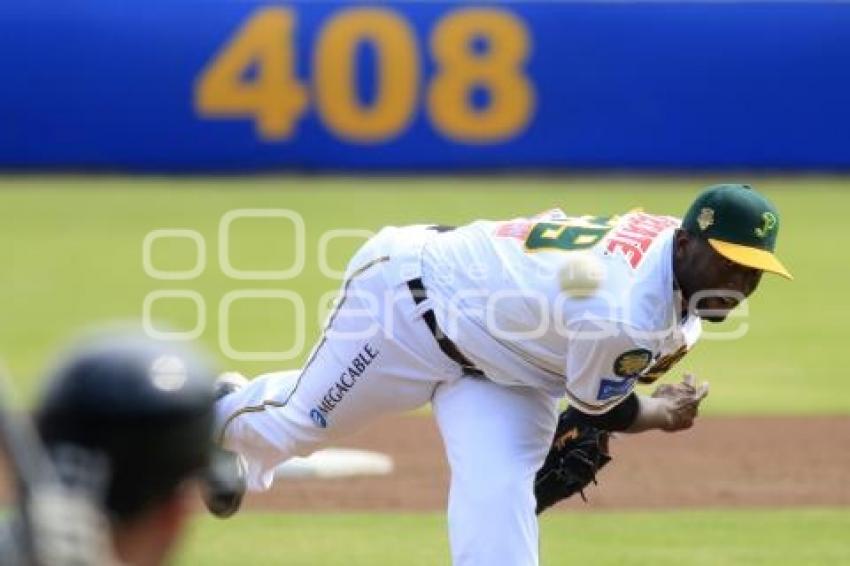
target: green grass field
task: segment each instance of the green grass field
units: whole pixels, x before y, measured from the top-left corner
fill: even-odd
[[[662,512],[650,513],[566,513],[545,515],[541,523],[541,562],[546,565],[638,566],[793,565],[838,565],[850,562],[850,546],[847,542],[850,515],[844,510],[811,509],[807,510],[763,510]],[[421,566],[450,563],[444,517],[438,514],[398,515],[377,514],[291,515],[250,514],[231,523],[206,519],[197,522],[178,562],[188,565],[269,564],[343,566],[400,565]]]
[[[207,319],[202,340],[219,355],[221,366],[250,374],[299,365],[319,331],[319,298],[337,285],[320,274],[316,257],[319,237],[329,228],[367,228],[425,222],[462,223],[475,219],[521,216],[559,205],[570,213],[617,213],[639,205],[650,211],[680,215],[700,188],[721,179],[446,178],[354,180],[322,177],[191,179],[84,177],[0,177],[0,313],[0,356],[15,376],[15,385],[24,401],[32,399],[50,354],[78,329],[100,320],[139,320],[145,295],[156,290],[196,291],[203,297]],[[850,273],[845,266],[845,210],[850,209],[850,180],[822,178],[751,179],[777,203],[783,215],[778,252],[797,278],[792,283],[768,276],[751,302],[748,334],[740,341],[703,343],[681,365],[712,381],[712,394],[705,407],[708,414],[850,414],[850,396],[845,395],[840,357],[850,305],[841,297],[850,284]],[[850,561],[847,539],[850,516],[846,509],[661,513],[573,513],[552,515],[543,521],[544,564],[838,564]],[[444,519],[439,515],[246,515],[228,523],[200,519],[179,564],[448,564]],[[306,264],[301,276],[286,282],[232,281],[219,270],[218,221],[229,209],[283,208],[296,211],[306,220]],[[226,292],[245,289],[292,289],[317,308],[307,311],[306,330],[296,332],[292,309],[278,303],[241,303],[232,313],[229,342],[240,350],[281,350],[303,337],[306,347],[300,355],[285,363],[230,361],[218,350],[219,302]],[[206,240],[206,270],[193,281],[159,281],[144,275],[141,244],[151,229],[196,229]],[[272,269],[292,263],[291,230],[269,219],[233,223],[230,260],[238,269]],[[195,261],[188,241],[174,240],[153,246],[154,264],[161,269],[189,269]],[[187,302],[160,304],[153,314],[176,329],[192,328],[196,317]],[[358,242],[339,239],[331,250],[329,263],[340,270]]]

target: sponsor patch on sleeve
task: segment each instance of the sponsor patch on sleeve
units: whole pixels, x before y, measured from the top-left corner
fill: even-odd
[[[597,397],[598,400],[602,401],[616,397],[624,396],[630,392],[635,381],[635,378],[629,378],[625,380],[615,380],[603,379],[600,381],[600,385]]]
[[[623,353],[614,360],[613,369],[614,374],[618,376],[631,378],[637,376],[649,366],[652,360],[652,351],[645,349],[634,349]]]

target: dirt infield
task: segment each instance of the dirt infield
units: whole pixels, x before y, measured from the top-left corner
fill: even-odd
[[[616,460],[599,475],[600,486],[587,490],[590,503],[586,506],[579,500],[568,501],[559,508],[615,509],[744,506],[850,505],[850,417],[751,418],[703,418],[692,431],[677,434],[651,433],[633,436],[620,435],[611,446]],[[249,497],[247,508],[308,511],[331,510],[374,510],[397,511],[433,510],[444,509],[448,482],[448,470],[443,456],[441,440],[431,417],[402,416],[387,419],[337,445],[381,451],[390,454],[396,462],[396,472],[388,477],[323,480],[304,479],[279,481],[271,493]]]

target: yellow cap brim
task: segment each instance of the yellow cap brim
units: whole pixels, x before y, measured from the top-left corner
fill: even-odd
[[[792,275],[782,264],[774,254],[769,251],[709,238],[708,241],[712,248],[721,255],[734,262],[751,268],[763,270],[780,275],[788,279],[793,279]]]

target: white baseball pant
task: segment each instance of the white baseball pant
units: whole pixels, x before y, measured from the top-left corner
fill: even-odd
[[[537,522],[532,482],[548,451],[557,419],[557,400],[534,388],[501,386],[484,377],[470,376],[442,352],[421,315],[431,307],[428,300],[416,305],[405,282],[390,283],[380,272],[392,266],[393,257],[388,254],[399,234],[382,232],[365,244],[350,263],[343,292],[321,338],[301,371],[272,373],[253,379],[248,386],[222,399],[216,407],[223,445],[245,457],[250,490],[270,488],[275,467],[295,455],[308,455],[327,441],[351,433],[382,415],[410,410],[431,402],[444,442],[451,471],[448,511],[449,534],[453,563],[459,566],[531,566],[539,563]]]

